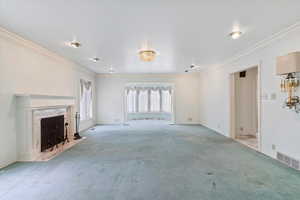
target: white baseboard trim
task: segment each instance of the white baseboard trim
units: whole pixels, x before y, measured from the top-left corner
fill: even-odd
[[[218,129],[214,128],[213,128],[206,124],[207,123],[200,122],[200,125],[212,130],[221,135],[226,137],[230,138],[230,137],[222,133],[223,132]]]
[[[197,121],[191,121],[193,122],[189,121],[178,121],[173,124],[180,125],[201,125],[201,123]]]
[[[175,125],[202,125],[199,123],[172,123]]]
[[[96,126],[106,126],[104,125],[111,126],[117,126],[124,125],[128,125],[128,123],[96,123]]]

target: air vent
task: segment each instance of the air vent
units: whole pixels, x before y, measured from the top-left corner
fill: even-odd
[[[239,76],[240,74],[240,78],[245,78],[246,76],[246,71],[241,71],[243,72],[240,72]]]
[[[277,159],[281,162],[287,165],[292,168],[297,169],[295,170],[300,170],[300,161],[290,157],[279,152],[277,152]]]

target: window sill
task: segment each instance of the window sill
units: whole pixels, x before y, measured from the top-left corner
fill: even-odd
[[[127,112],[127,114],[170,114],[173,112]]]

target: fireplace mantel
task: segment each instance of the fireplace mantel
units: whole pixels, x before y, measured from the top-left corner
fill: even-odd
[[[75,99],[75,97],[73,96],[63,96],[55,95],[39,94],[34,94],[18,93],[20,94],[15,94],[15,96],[19,97],[23,97],[38,98],[46,98],[61,99]]]
[[[17,97],[17,103],[22,103],[21,107],[24,104],[29,107],[38,107],[51,106],[70,105],[74,105],[75,103],[75,97],[73,96],[59,96],[53,95],[35,94],[18,94],[14,95]]]
[[[57,109],[66,108],[67,112],[68,119],[72,133],[74,129],[74,123],[73,116],[75,112],[75,105],[76,101],[75,97],[71,96],[57,96],[53,95],[33,94],[16,94],[17,116],[17,122],[16,120],[17,128],[17,151],[18,161],[32,161],[36,160],[40,153],[37,147],[39,143],[36,130],[34,130],[37,123],[36,121],[35,112],[40,112],[44,110],[53,110]]]

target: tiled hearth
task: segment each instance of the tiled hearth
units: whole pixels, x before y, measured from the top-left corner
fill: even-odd
[[[77,144],[87,138],[83,137],[79,140],[75,140],[71,139],[70,142],[63,144],[59,144],[58,147],[54,147],[54,149],[53,150],[49,149],[45,151],[40,153],[39,156],[33,161],[46,161],[50,160],[55,157],[59,155],[61,153],[65,151],[73,146]]]

